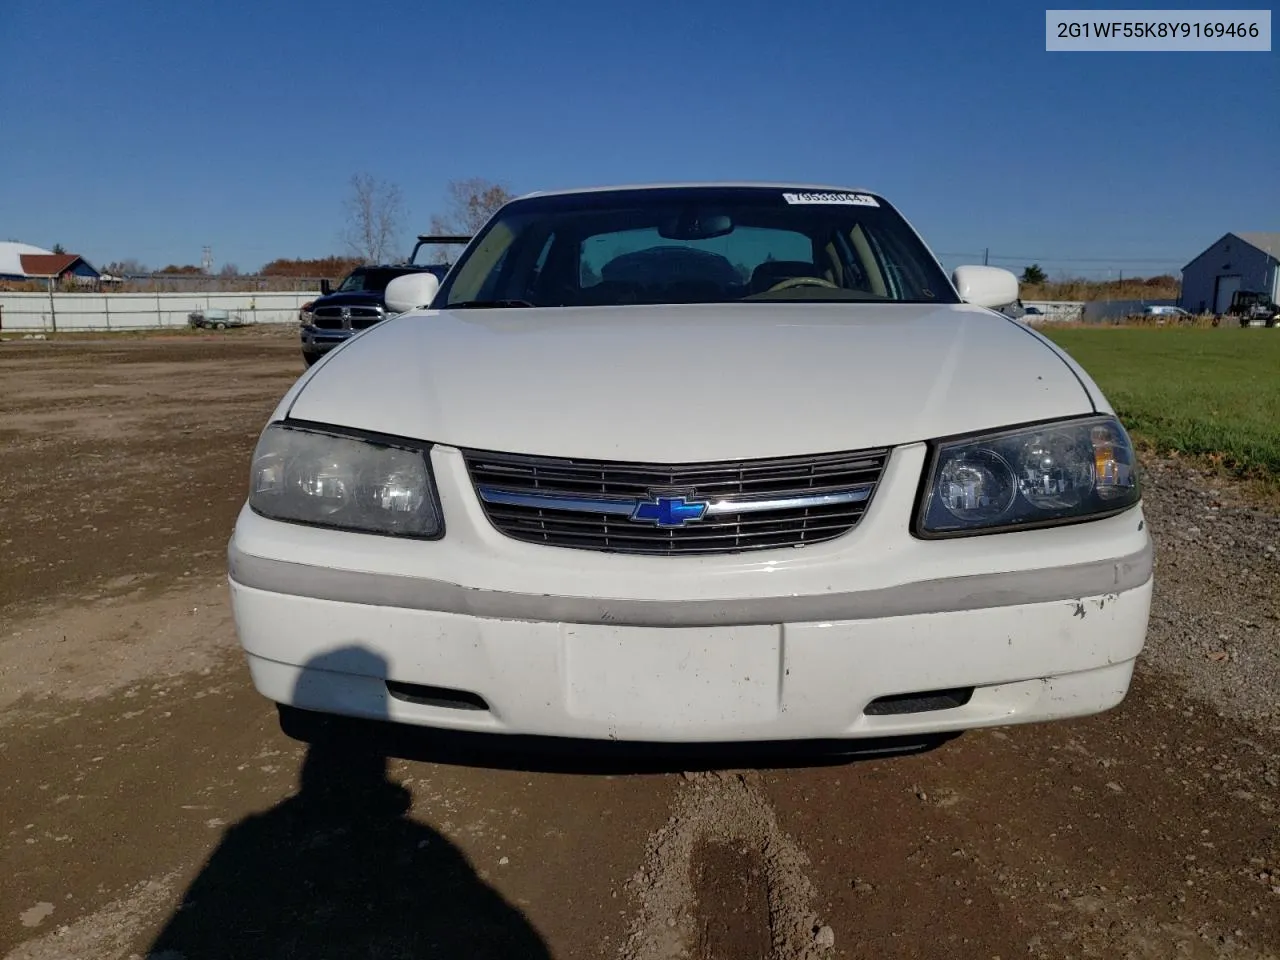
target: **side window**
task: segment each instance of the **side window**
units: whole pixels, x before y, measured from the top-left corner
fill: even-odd
[[[857,250],[852,242],[852,233],[846,236],[836,232],[833,236],[833,247],[838,250],[838,260],[842,269],[841,285],[846,289],[873,292],[871,280]]]
[[[539,246],[536,238],[525,235],[519,236],[506,246],[491,268],[477,295],[477,299],[486,300],[511,299],[538,299],[537,292],[542,272],[546,266],[555,241],[555,234],[551,232]]]
[[[476,299],[484,300],[501,299],[498,290],[503,279],[505,270],[514,244],[509,244],[504,250],[488,274],[477,295]]]
[[[555,239],[555,232],[550,232],[539,253],[533,268],[535,274],[541,273]]]
[[[553,230],[547,236],[530,270],[525,285],[525,295],[531,297],[539,290],[545,267],[556,237]]]
[[[878,230],[870,236],[877,258],[882,265],[890,286],[888,293],[893,299],[926,300],[935,298],[937,293],[930,288],[921,263],[909,250],[904,248],[903,238],[890,232]]]

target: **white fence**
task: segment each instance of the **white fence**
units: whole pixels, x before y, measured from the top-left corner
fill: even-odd
[[[1177,299],[1132,299],[1126,300],[1094,301],[1087,304],[1083,312],[1083,322],[1101,322],[1112,319],[1119,319],[1133,315],[1142,314],[1147,306],[1177,306]]]
[[[129,330],[186,327],[191,312],[222,309],[245,323],[297,323],[300,305],[319,296],[317,292],[173,293],[169,292],[88,294],[74,293],[0,293],[0,331],[38,331]]]
[[[1085,302],[1078,301],[1020,300],[1023,309],[1036,308],[1042,316],[1033,315],[1022,319],[1052,322],[1073,321],[1079,319],[1085,308]]]

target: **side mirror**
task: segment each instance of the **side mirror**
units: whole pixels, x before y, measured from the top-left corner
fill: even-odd
[[[428,306],[439,290],[439,280],[433,273],[422,271],[403,275],[395,278],[388,283],[383,296],[387,312],[397,314]]]
[[[320,280],[320,290],[322,296],[328,296],[332,291],[330,281],[326,278]]]
[[[1019,296],[1019,284],[1016,276],[1009,271],[1000,268],[980,265],[957,266],[952,276],[953,283],[961,299],[966,302],[985,307],[993,308],[1013,303]]]

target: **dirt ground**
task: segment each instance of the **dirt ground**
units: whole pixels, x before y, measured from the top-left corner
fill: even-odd
[[[716,762],[611,751],[503,751],[483,741],[378,731],[308,748],[252,688],[235,640],[224,580],[226,542],[246,489],[248,456],[269,410],[303,368],[293,339],[229,332],[221,336],[0,343],[0,956],[14,959],[523,957],[730,960],[818,958],[1280,957],[1280,573],[1280,519],[1173,460],[1148,464],[1148,514],[1157,542],[1157,592],[1150,640],[1131,694],[1119,709],[1088,720],[970,733],[920,755],[837,762],[793,753]]]

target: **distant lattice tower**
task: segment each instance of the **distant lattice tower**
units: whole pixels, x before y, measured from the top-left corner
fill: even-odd
[[[212,273],[213,262],[212,247],[207,245],[202,248],[201,268],[203,273],[208,274]]]

